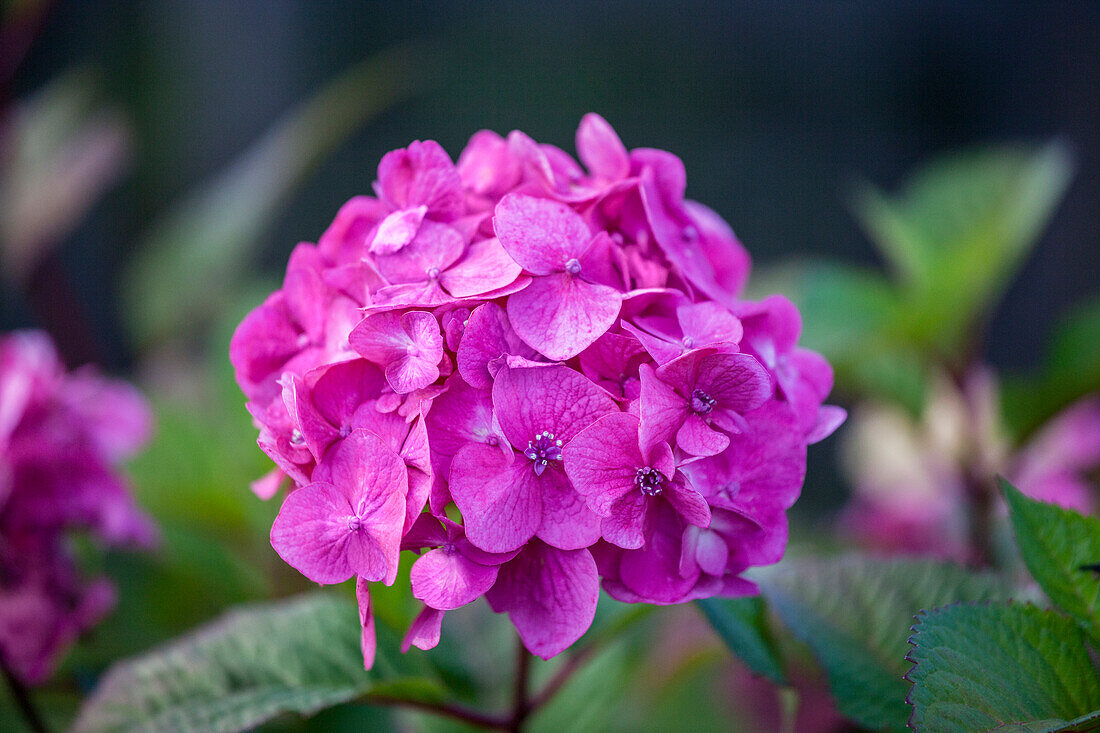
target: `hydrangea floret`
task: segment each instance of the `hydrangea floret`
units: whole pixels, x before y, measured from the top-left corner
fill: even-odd
[[[47,335],[27,330],[0,337],[0,660],[24,685],[46,681],[66,649],[115,605],[115,587],[107,577],[87,578],[81,573],[69,542],[71,533],[82,530],[99,545],[150,547],[158,537],[155,526],[137,507],[117,466],[145,443],[151,430],[151,414],[142,396],[130,384],[104,378],[89,367],[67,373]]]
[[[369,584],[394,582],[403,551],[413,556],[410,593],[424,604],[403,645],[427,649],[439,642],[444,614],[484,597],[495,612],[507,613],[529,651],[547,659],[565,650],[589,629],[602,589],[620,601],[668,604],[717,595],[755,594],[757,587],[740,575],[749,567],[779,561],[787,540],[786,513],[802,489],[807,445],[828,436],[844,418],[843,410],[822,404],[832,387],[832,370],[822,357],[798,346],[801,323],[796,307],[780,295],[754,303],[740,295],[751,270],[749,255],[717,213],[684,198],[686,178],[682,161],[667,151],[626,148],[606,120],[589,113],[576,132],[579,163],[564,151],[514,131],[505,138],[486,130],[474,135],[455,163],[435,142],[416,142],[381,159],[373,195],[350,199],[316,244],[300,243],[291,256],[283,286],[243,320],[231,343],[231,358],[274,471],[253,486],[263,499],[288,488],[270,538],[280,556],[314,582],[337,583],[356,576],[366,666],[375,656]]]

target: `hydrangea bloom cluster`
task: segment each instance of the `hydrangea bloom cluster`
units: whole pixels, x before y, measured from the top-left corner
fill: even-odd
[[[780,560],[787,536],[785,513],[801,491],[807,444],[825,437],[843,420],[843,411],[821,404],[832,387],[832,370],[818,354],[799,348],[800,313],[780,295],[754,303],[738,297],[749,273],[750,259],[727,225],[707,207],[684,199],[685,171],[678,157],[656,149],[627,150],[604,119],[591,113],[581,121],[576,142],[583,168],[566,152],[513,131],[506,139],[486,130],[474,135],[455,163],[436,142],[415,142],[382,158],[372,196],[356,197],[344,205],[317,244],[299,244],[291,256],[283,286],[242,321],[231,343],[231,359],[260,433],[259,444],[279,468],[253,487],[261,497],[273,497],[287,476],[293,484],[270,533],[280,557],[316,583],[334,583],[357,577],[366,665],[375,653],[368,584],[394,582],[402,549],[420,553],[411,567],[412,594],[425,604],[404,642],[426,650],[438,643],[444,614],[484,596],[494,611],[508,614],[529,650],[547,659],[573,644],[592,623],[600,588],[622,601],[670,604],[703,597],[755,593],[743,570]]]
[[[86,581],[77,569],[67,543],[71,530],[86,530],[101,544],[149,546],[156,540],[156,528],[136,506],[115,466],[147,441],[152,420],[143,397],[128,384],[106,379],[87,368],[66,373],[48,337],[38,332],[18,332],[0,339],[0,652],[7,667],[28,684],[45,680],[61,652],[114,605],[114,587],[106,577]]]

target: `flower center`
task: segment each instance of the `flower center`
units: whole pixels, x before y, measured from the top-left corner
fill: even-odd
[[[435,266],[427,268],[426,273],[430,280],[434,280],[438,278],[440,274],[440,268]]]
[[[695,241],[698,237],[698,231],[696,227],[690,224],[683,227],[681,231],[681,235],[684,240],[690,242]]]
[[[298,429],[294,429],[291,434],[289,441],[291,445],[300,446],[305,444],[304,436]]]
[[[690,336],[685,336],[682,341],[684,347],[688,349],[693,349],[696,343],[694,338]]]
[[[353,533],[359,531],[361,527],[361,522],[359,516],[349,516],[347,519],[347,527],[349,532]]]
[[[660,496],[663,492],[662,485],[666,477],[659,471],[651,467],[638,468],[634,478],[634,482],[644,496]]]
[[[716,403],[716,400],[701,390],[695,389],[692,394],[691,401],[691,406],[693,411],[698,414],[705,415],[709,414],[713,409]]]
[[[532,460],[535,476],[541,476],[551,461],[562,461],[562,441],[555,439],[553,434],[548,431],[544,431],[536,435],[535,439],[529,442],[527,447],[524,451],[524,455]]]
[[[581,269],[581,264],[577,258],[572,258],[566,262],[565,266],[565,270],[572,275],[576,275],[580,273]]]

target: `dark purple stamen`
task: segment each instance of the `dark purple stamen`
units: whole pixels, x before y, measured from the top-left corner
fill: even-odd
[[[555,440],[553,434],[548,431],[544,431],[535,436],[534,440],[530,441],[523,454],[533,461],[533,468],[536,476],[541,476],[551,461],[562,461],[562,440]]]
[[[691,406],[693,411],[698,414],[705,415],[709,414],[713,409],[717,401],[701,390],[697,389],[693,391],[691,399]]]
[[[634,478],[634,482],[644,496],[660,496],[663,492],[662,485],[666,477],[659,471],[650,467],[647,467],[638,469]]]

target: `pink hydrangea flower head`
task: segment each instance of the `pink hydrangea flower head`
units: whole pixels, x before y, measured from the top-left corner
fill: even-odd
[[[117,464],[133,455],[151,435],[151,412],[140,394],[131,385],[105,378],[87,366],[67,373],[47,335],[36,332],[17,332],[0,338],[0,539],[0,655],[23,683],[34,684],[47,680],[63,652],[114,607],[115,588],[107,578],[85,578],[67,548],[72,532],[85,531],[100,545],[150,547],[158,540],[156,526],[136,507]]]
[[[400,552],[419,553],[410,572],[409,591],[421,604],[402,646],[429,650],[440,641],[444,615],[482,598],[511,621],[529,650],[545,658],[558,654],[584,634],[593,619],[601,585],[620,601],[669,604],[716,595],[755,593],[743,571],[779,559],[787,541],[786,513],[801,487],[807,444],[827,436],[843,419],[844,411],[823,404],[833,378],[826,362],[797,345],[801,325],[796,309],[781,297],[750,303],[739,296],[750,271],[748,255],[718,214],[684,198],[688,180],[681,160],[667,151],[627,148],[606,119],[592,113],[582,119],[575,138],[578,157],[517,132],[476,132],[454,163],[436,142],[419,142],[384,156],[372,196],[358,196],[342,207],[317,244],[296,248],[283,287],[244,320],[233,339],[231,357],[261,436],[258,442],[278,468],[254,486],[266,498],[289,486],[270,537],[277,553],[311,580],[333,584],[356,576],[365,664],[370,667],[376,646],[369,585],[394,580]]]

